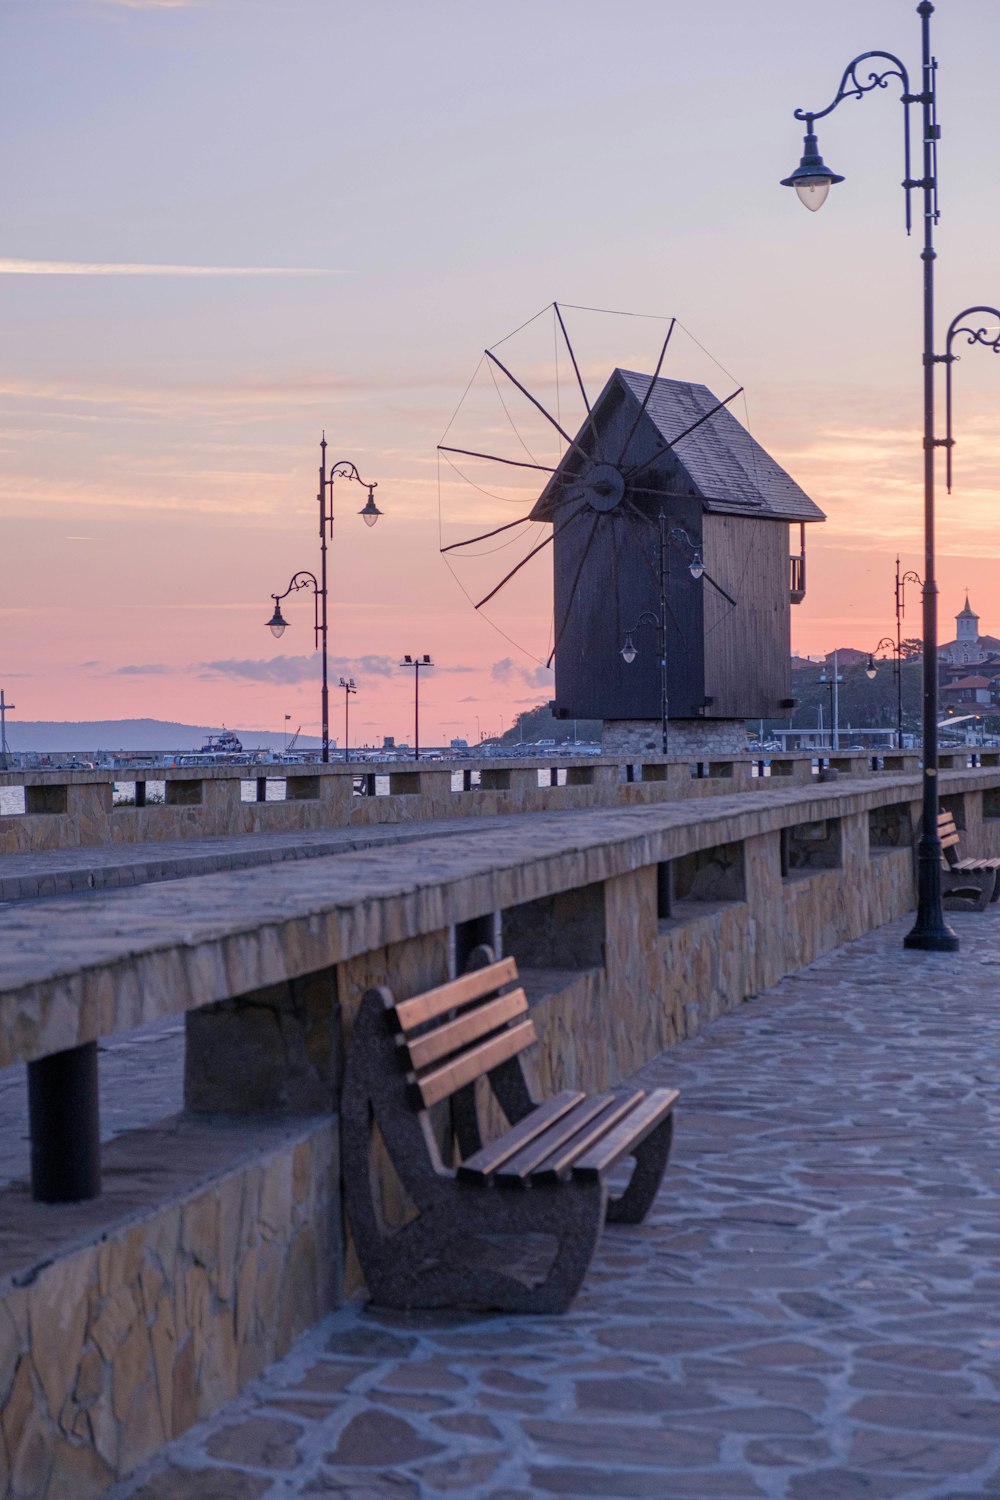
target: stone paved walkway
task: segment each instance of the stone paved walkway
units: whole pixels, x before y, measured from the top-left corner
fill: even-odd
[[[675,1158],[647,1224],[606,1233],[581,1297],[566,1317],[378,1316],[353,1303],[328,1318],[240,1398],[163,1452],[148,1469],[113,1492],[114,1500],[274,1500],[295,1496],[398,1500],[444,1495],[519,1500],[557,1496],[683,1500],[934,1500],[1000,1493],[1000,912],[954,916],[964,946],[956,957],[903,954],[900,922],[831,954],[645,1068],[642,1078],[683,1089]]]

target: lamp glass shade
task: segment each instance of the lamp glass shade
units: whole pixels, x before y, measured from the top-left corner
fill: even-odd
[[[704,574],[704,565],[700,551],[696,551],[689,565],[689,573],[694,580],[700,579]]]
[[[620,653],[626,664],[632,664],[636,658],[638,653],[633,641],[631,635],[627,635],[623,646]]]
[[[366,525],[370,527],[374,525],[383,513],[377,506],[374,500],[373,494],[370,489],[367,503],[359,513]]]
[[[869,680],[874,680],[877,674],[877,669],[874,660],[873,655],[870,655],[868,663],[865,672]]]
[[[833,178],[816,176],[799,179],[795,184],[795,190],[800,202],[812,212],[818,211],[826,201]]]
[[[267,623],[268,627],[276,638],[280,638],[286,628],[287,624],[280,610],[280,605],[276,600],[274,612],[271,618]]]

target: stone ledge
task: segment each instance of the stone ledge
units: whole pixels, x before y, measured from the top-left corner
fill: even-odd
[[[51,1492],[86,1500],[133,1470],[161,1446],[228,1400],[336,1303],[340,1287],[337,1123],[333,1117],[281,1124],[252,1120],[204,1122],[177,1117],[159,1126],[120,1137],[106,1148],[107,1193],[94,1203],[55,1207],[32,1204],[23,1184],[0,1193],[0,1407],[13,1492],[44,1500]]]

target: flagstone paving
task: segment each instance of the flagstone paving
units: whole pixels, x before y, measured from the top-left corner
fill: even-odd
[[[458,1314],[378,1315],[353,1302],[325,1320],[237,1400],[163,1451],[147,1468],[111,1493],[118,1500],[270,1500],[292,1496],[400,1500],[443,1495],[500,1500],[597,1496],[609,1500],[927,1500],[1000,1493],[1000,913],[954,915],[963,949],[947,957],[902,952],[907,919],[837,950],[648,1065],[639,1078],[682,1088],[675,1157],[647,1224],[606,1232],[578,1303],[565,1317],[481,1317]]]

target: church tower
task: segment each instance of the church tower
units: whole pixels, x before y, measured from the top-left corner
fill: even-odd
[[[972,611],[969,602],[967,594],[963,610],[956,615],[956,644],[977,644],[979,637],[979,616]]]

